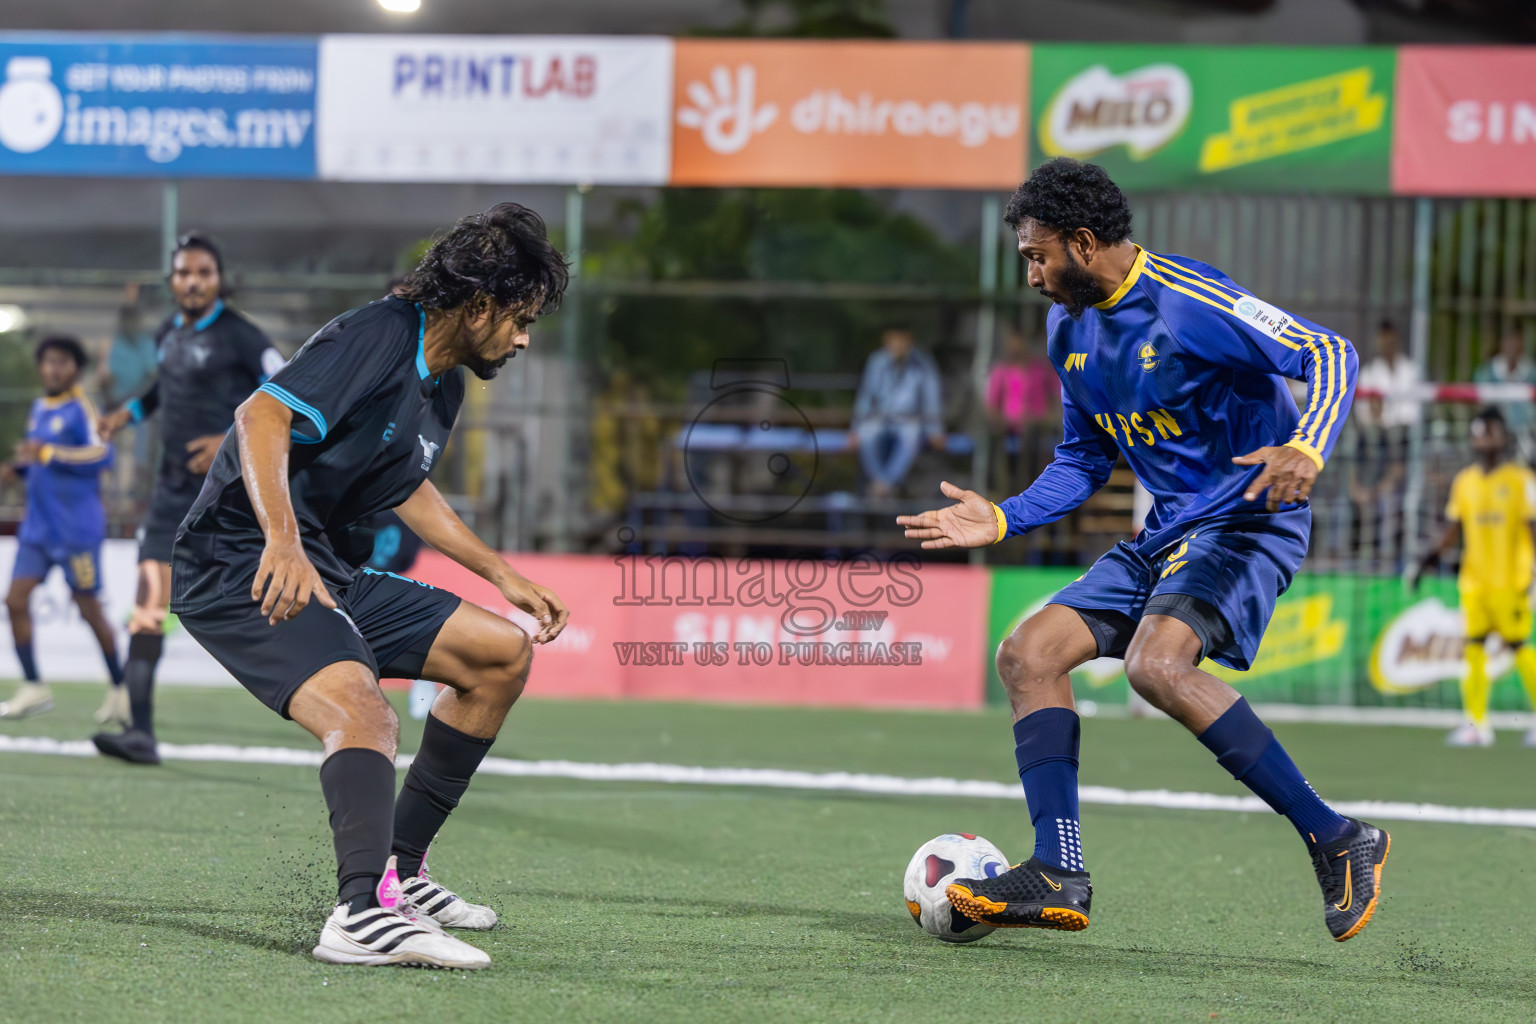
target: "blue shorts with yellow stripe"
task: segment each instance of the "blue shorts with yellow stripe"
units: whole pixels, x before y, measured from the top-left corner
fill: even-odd
[[[44,579],[54,565],[61,567],[71,590],[81,593],[97,593],[101,590],[100,545],[82,549],[50,547],[19,541],[12,579]]]
[[[1304,505],[1276,512],[1244,513],[1220,517],[1193,526],[1177,540],[1154,551],[1142,551],[1135,542],[1120,542],[1078,579],[1057,593],[1049,602],[1078,610],[1098,639],[1100,657],[1122,657],[1141,618],[1147,614],[1168,614],[1188,623],[1204,643],[1204,655],[1234,670],[1250,669],[1279,596],[1287,590],[1308,549],[1311,509]]]

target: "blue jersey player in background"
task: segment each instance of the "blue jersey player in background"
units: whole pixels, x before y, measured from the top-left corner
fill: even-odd
[[[1338,814],[1320,800],[1274,736],[1233,688],[1197,666],[1207,657],[1239,671],[1251,666],[1277,598],[1289,585],[1307,551],[1311,517],[1307,496],[1342,430],[1352,398],[1358,360],[1347,339],[1261,300],[1203,262],[1147,251],[1130,240],[1130,205],[1102,168],[1060,157],[1041,166],[1013,195],[1005,220],[1016,229],[1030,284],[1055,303],[1048,316],[1048,353],[1061,380],[1064,436],[1053,461],[1025,492],[997,503],[945,482],[941,490],[957,504],[897,520],[925,548],[980,547],[1060,519],[1101,487],[1122,455],[1155,499],[1143,533],[1111,550],[1000,644],[996,662],[1013,707],[1017,762],[1036,834],[1033,857],[995,879],[960,879],[947,890],[953,905],[970,918],[999,927],[1087,928],[1092,891],[1083,856],[1076,789],[1080,728],[1068,672],[1096,657],[1122,657],[1134,691],[1192,731],[1226,769],[1294,825],[1313,858],[1330,933],[1341,942],[1359,933],[1375,911],[1390,836],[1376,827]],[[1307,381],[1307,399],[1299,408],[1281,378]]]
[[[27,490],[27,512],[18,532],[18,547],[7,603],[16,651],[25,681],[12,699],[0,705],[0,718],[19,718],[51,710],[55,704],[47,686],[40,680],[33,649],[29,596],[55,565],[62,570],[82,616],[99,642],[113,684],[96,719],[101,722],[126,716],[127,708],[113,634],[97,596],[101,587],[100,551],[105,532],[105,515],[99,492],[100,473],[111,465],[114,451],[96,432],[96,410],[77,384],[87,359],[81,343],[71,336],[45,337],[36,348],[36,362],[44,393],[30,407],[24,441],[18,443],[15,460],[2,468],[7,479],[24,478]]]

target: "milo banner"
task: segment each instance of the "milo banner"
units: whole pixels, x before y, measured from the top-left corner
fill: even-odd
[[[1193,187],[1256,191],[1388,192],[1395,50],[1384,47],[1308,48],[1042,44],[1032,48],[1032,165],[1061,154],[1102,164],[1122,187],[1138,190]]]
[[[1207,661],[1200,667],[1224,679],[1253,701],[1310,704],[1459,707],[1458,681],[1465,670],[1463,627],[1453,578],[1426,578],[1418,593],[1410,593],[1399,578],[1303,573],[1279,601],[1252,668],[1239,673]],[[1081,574],[1079,569],[1013,568],[992,570],[988,702],[1006,702],[990,653],[1023,619],[1046,605],[1055,592]],[[1098,659],[1072,674],[1077,698],[1116,703],[1128,699],[1123,665],[1118,659]],[[1525,710],[1525,697],[1514,671],[1513,652],[1494,641],[1489,646],[1488,670],[1495,681],[1492,706],[1497,710]]]

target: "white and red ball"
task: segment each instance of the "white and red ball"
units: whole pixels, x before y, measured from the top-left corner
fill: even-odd
[[[990,878],[1008,870],[1009,864],[1000,850],[986,839],[967,833],[952,833],[939,836],[922,845],[912,857],[905,874],[904,895],[908,910],[916,923],[925,931],[943,941],[957,943],[973,942],[995,930],[992,926],[974,922],[953,908],[945,893],[946,887],[957,878]]]

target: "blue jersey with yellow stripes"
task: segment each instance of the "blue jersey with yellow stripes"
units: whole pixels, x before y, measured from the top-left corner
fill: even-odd
[[[99,474],[113,463],[113,447],[101,439],[96,430],[97,410],[78,387],[58,396],[37,398],[32,404],[27,423],[26,439],[41,444],[36,461],[22,470],[27,484],[27,512],[18,532],[18,541],[47,549],[93,550],[105,535],[105,516],[99,492]]]
[[[1357,356],[1347,339],[1261,300],[1217,270],[1196,260],[1141,250],[1120,289],[1075,320],[1058,305],[1048,315],[1048,354],[1061,380],[1064,436],[1051,464],[1025,493],[1001,502],[1008,535],[1017,535],[1066,515],[1104,484],[1121,453],[1154,501],[1136,546],[1151,553],[1178,539],[1193,524],[1238,513],[1262,511],[1263,503],[1244,501],[1244,490],[1263,468],[1233,465],[1232,458],[1265,446],[1289,445],[1302,451],[1321,467],[1339,438],[1351,404],[1357,372]],[[1283,379],[1306,380],[1309,392],[1299,409]]]

